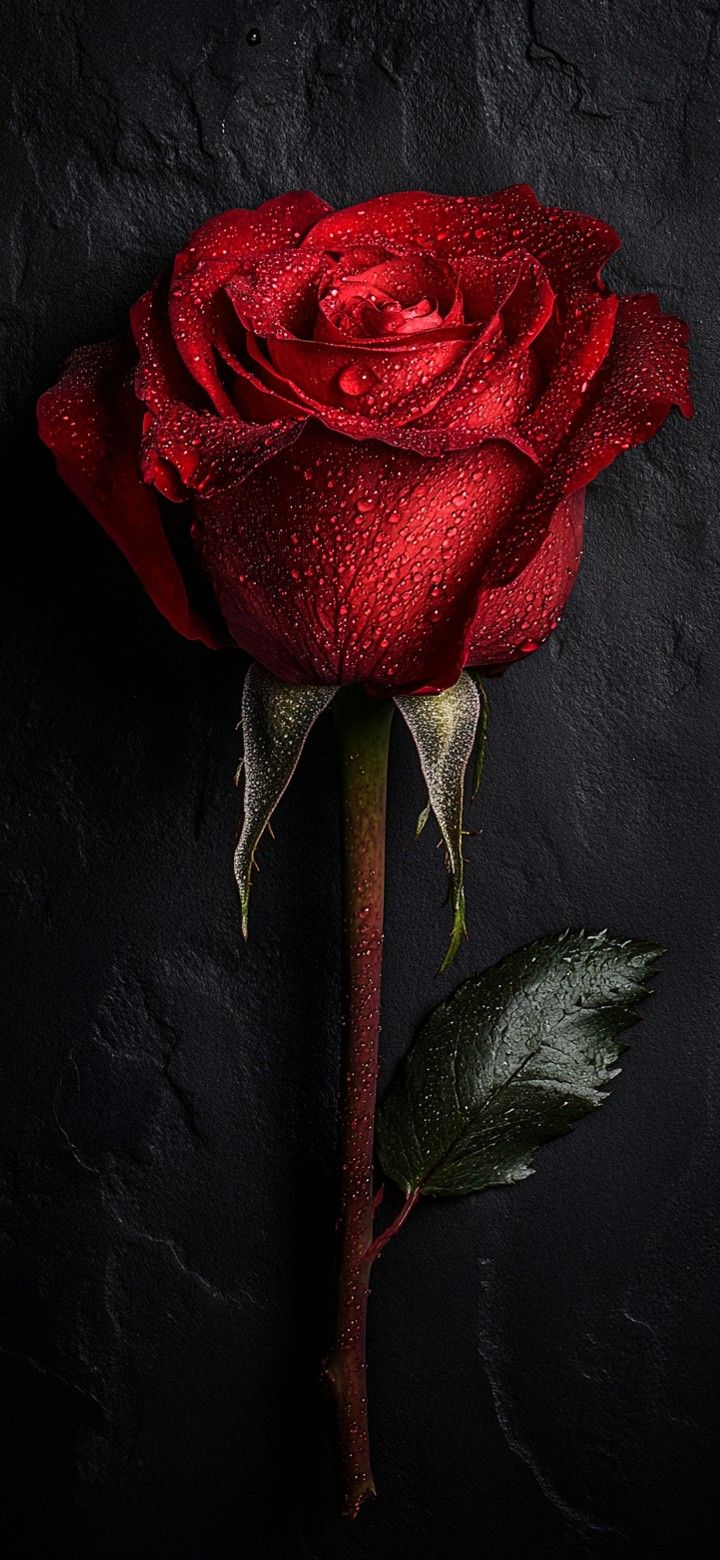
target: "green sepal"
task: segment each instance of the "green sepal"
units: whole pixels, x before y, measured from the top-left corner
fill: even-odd
[[[334,687],[294,685],[279,681],[258,664],[254,663],[248,668],[243,689],[241,722],[244,751],[236,776],[238,784],[244,772],[244,807],[243,820],[234,858],[234,870],[240,896],[243,937],[248,935],[248,912],[252,871],[258,844],[295,770],[308,734],[318,717],[330,703],[336,691]]]
[[[541,1144],[562,1134],[607,1097],[604,1086],[616,1076],[623,1045],[617,1036],[634,1023],[662,948],[647,942],[617,940],[608,933],[568,932],[539,941],[509,956],[490,970],[463,983],[425,1022],[381,1105],[378,1117],[377,1151],[384,1173],[408,1194],[458,1195],[520,1180],[531,1174],[532,1155]]]
[[[464,671],[455,686],[437,695],[396,696],[395,701],[407,724],[417,748],[422,771],[428,790],[428,804],[419,817],[416,833],[420,835],[431,809],[436,819],[445,847],[450,877],[450,898],[453,920],[450,942],[440,968],[443,972],[455,957],[465,931],[465,904],[463,874],[463,806],[465,774],[473,749],[481,704],[476,682]]]
[[[489,703],[485,687],[477,673],[471,673],[478,693],[479,701],[479,712],[475,742],[475,749],[471,790],[471,801],[475,800],[479,792],[483,776],[489,720]]]

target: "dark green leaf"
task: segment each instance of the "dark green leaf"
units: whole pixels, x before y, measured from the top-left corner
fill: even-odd
[[[245,780],[243,821],[234,859],[235,874],[240,895],[243,935],[247,937],[248,911],[252,870],[257,846],[269,821],[295,770],[307,736],[317,718],[331,701],[336,690],[332,687],[291,685],[281,682],[259,665],[253,662],[246,675],[242,701],[242,726],[244,753],[237,780],[244,772]]]
[[[620,1034],[638,1019],[638,1004],[648,993],[647,981],[662,950],[649,942],[621,941],[602,933],[568,932],[541,940],[509,956],[484,974],[467,981],[427,1019],[381,1106],[378,1121],[378,1152],[384,1172],[406,1191],[453,1196],[519,1180],[531,1173],[530,1160],[539,1145],[563,1133],[606,1098],[604,1087],[619,1072]]]
[[[418,820],[417,834],[423,830],[431,809],[436,818],[446,850],[450,877],[453,923],[450,943],[441,967],[443,971],[455,956],[465,930],[465,905],[463,879],[463,793],[465,772],[472,752],[480,709],[480,699],[476,683],[464,672],[453,687],[438,695],[397,696],[395,701],[407,724],[415,742],[428,792],[428,804]]]

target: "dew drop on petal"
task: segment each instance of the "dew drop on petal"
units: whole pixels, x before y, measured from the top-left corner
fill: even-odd
[[[336,384],[341,393],[354,397],[366,395],[377,381],[377,377],[372,370],[355,365],[351,365],[340,370],[336,377]]]

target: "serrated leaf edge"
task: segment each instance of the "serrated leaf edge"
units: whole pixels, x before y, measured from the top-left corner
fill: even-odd
[[[659,960],[667,950],[661,945],[644,940],[610,938],[607,928],[593,934],[568,928],[554,937],[543,937],[515,952],[529,954],[553,941],[559,946],[570,939],[584,937],[587,942],[604,944],[611,940],[620,951],[632,947],[636,950],[632,963],[643,965],[643,975],[637,982],[637,989],[629,1001],[640,1002],[653,994],[654,988],[647,983],[654,975]],[[385,1175],[399,1185],[406,1196],[416,1193],[420,1196],[453,1196],[470,1195],[469,1191],[449,1191],[428,1185],[428,1177],[435,1172],[447,1156],[446,1149],[419,1181],[397,1180],[382,1159],[382,1118],[385,1101],[390,1095],[397,1079],[412,1062],[414,1045],[410,1047],[383,1099],[378,1115],[377,1146],[379,1159]],[[491,974],[514,955],[508,955],[486,971],[461,983],[452,994],[437,1006],[421,1025],[416,1040],[420,1038],[429,1022],[434,1020],[450,1006],[463,988]],[[573,1089],[576,1098],[585,1098],[588,1106],[587,1114],[601,1106],[609,1096],[610,1091],[601,1087],[584,1089],[574,1084]],[[629,1043],[619,1038],[643,1019],[642,1013],[631,1007],[613,1044],[619,1057],[629,1049]],[[510,1184],[536,1173],[532,1161],[544,1143],[529,1149],[526,1162],[519,1161],[516,1173],[509,1174],[505,1182],[487,1185]],[[540,1042],[533,1052],[524,1058],[520,1068],[506,1080],[492,1097],[493,1102],[537,1056],[544,1042]],[[558,1130],[550,1141],[573,1132],[584,1117],[580,1116],[563,1130]],[[606,1067],[603,1083],[611,1081],[622,1073],[622,1066]],[[490,1102],[489,1098],[479,1109],[478,1118]],[[605,1001],[602,1008],[612,1008],[613,1004]],[[558,1092],[565,1092],[562,1085],[558,1083]],[[554,1088],[553,1084],[545,1084],[546,1089]],[[488,1187],[475,1188],[480,1192]]]

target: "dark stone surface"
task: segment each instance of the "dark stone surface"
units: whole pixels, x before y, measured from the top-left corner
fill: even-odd
[[[714,1552],[717,1414],[718,807],[720,534],[717,511],[717,10],[694,0],[528,0],[271,3],[42,0],[5,6],[3,360],[7,413],[5,555],[13,558],[4,609],[10,718],[2,750],[9,956],[4,984],[5,1256],[2,1343],[9,1431],[0,1537],[7,1560],[227,1560],[240,1553],[262,1560],[700,1560]],[[407,735],[393,736],[383,1060],[388,1073],[427,1007],[464,975],[539,933],[574,923],[660,939],[669,947],[661,981],[610,1103],[571,1138],[544,1151],[536,1178],[512,1191],[421,1209],[376,1270],[370,1335],[372,1420],[380,1498],[350,1527],[336,1518],[326,1421],[315,1378],[326,1313],[333,1194],[339,988],[338,814],[331,723],[321,722],[261,859],[249,951],[241,949],[229,856],[239,804],[232,786],[242,662],[174,638],[102,533],[60,485],[34,434],[32,404],[74,344],[106,335],[200,218],[301,184],[340,205],[392,187],[481,192],[514,180],[614,223],[626,245],[608,272],[618,289],[659,288],[664,304],[692,321],[698,420],[672,419],[652,445],[626,456],[593,487],[582,579],[554,641],[494,686],[487,774],[469,857],[470,938],[454,975],[430,981],[444,934],[442,865],[429,837],[411,843],[422,792]]]

